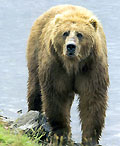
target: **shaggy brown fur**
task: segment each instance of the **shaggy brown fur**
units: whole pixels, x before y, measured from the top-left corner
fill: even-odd
[[[52,128],[53,132],[59,135],[63,135],[65,133],[70,133],[70,111],[74,96],[75,93],[79,95],[79,106],[80,116],[82,127],[82,142],[83,144],[87,143],[86,140],[90,143],[98,143],[102,130],[104,126],[105,115],[107,104],[107,88],[109,84],[106,41],[102,26],[98,20],[91,12],[84,8],[76,6],[68,5],[60,5],[52,8],[39,17],[34,24],[32,28],[28,42],[27,53],[28,68],[29,72],[28,87],[28,110],[33,110],[44,111]],[[75,43],[76,47],[74,57],[69,57],[67,54],[66,44],[71,41]]]

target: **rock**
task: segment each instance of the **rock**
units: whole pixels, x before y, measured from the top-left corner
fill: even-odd
[[[37,111],[30,111],[25,114],[21,116],[15,121],[14,122],[11,126],[12,129],[18,129],[18,128],[22,130],[27,131],[27,130],[32,128],[33,129],[37,127],[38,129],[41,125],[42,126],[44,127],[46,131],[50,131],[50,127],[48,126],[47,121],[45,118],[45,116],[44,116]]]
[[[41,140],[43,141],[47,140],[47,141],[49,144],[46,144],[52,146],[52,144],[50,144],[51,135],[51,128],[48,122],[47,123],[47,119],[44,114],[39,113],[41,112],[35,111],[30,111],[20,117],[15,121],[14,120],[13,124],[9,127],[14,130],[15,133],[18,133],[22,131],[23,132],[27,134],[28,136],[33,137],[40,137],[40,142]],[[72,142],[72,143],[71,145],[69,141],[69,146],[80,146],[80,144],[75,143],[71,140]],[[66,146],[68,145],[67,143]]]
[[[9,119],[10,118],[5,117],[0,115],[0,122],[5,125],[9,127],[10,126],[14,123],[14,121]]]
[[[40,141],[41,140],[43,140],[49,137],[50,136],[48,136],[51,131],[51,129],[49,125],[45,116],[39,112],[37,111],[30,111],[25,114],[21,116],[15,121],[14,120],[13,124],[9,127],[14,130],[15,134],[16,133],[22,132],[28,135],[29,136],[34,137],[32,136],[36,137],[36,135],[41,137]]]

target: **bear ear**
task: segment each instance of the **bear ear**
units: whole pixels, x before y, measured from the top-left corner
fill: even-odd
[[[95,17],[93,17],[89,19],[89,23],[93,26],[96,31],[97,29],[97,24],[98,26],[97,21]]]
[[[54,24],[57,24],[61,19],[62,15],[61,14],[57,14],[54,19]]]

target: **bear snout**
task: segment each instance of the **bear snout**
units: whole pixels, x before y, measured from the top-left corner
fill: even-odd
[[[69,42],[66,46],[67,51],[67,55],[70,56],[74,56],[75,55],[76,45],[74,42]]]

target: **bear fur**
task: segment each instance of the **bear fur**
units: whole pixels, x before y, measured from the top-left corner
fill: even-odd
[[[70,111],[72,103],[74,99],[74,95],[78,93],[79,104],[78,109],[81,123],[82,137],[82,144],[94,144],[98,143],[101,135],[102,130],[104,126],[107,104],[107,90],[109,83],[106,40],[101,23],[99,21],[93,13],[85,8],[79,6],[65,5],[60,5],[52,8],[46,12],[37,19],[32,27],[28,42],[27,51],[27,63],[29,76],[28,81],[28,91],[27,95],[28,99],[28,111],[33,110],[44,111],[52,128],[53,133],[55,133],[60,136],[65,134],[65,133],[69,134],[71,132],[70,123]],[[70,49],[71,46],[72,51],[71,55],[67,49]]]

